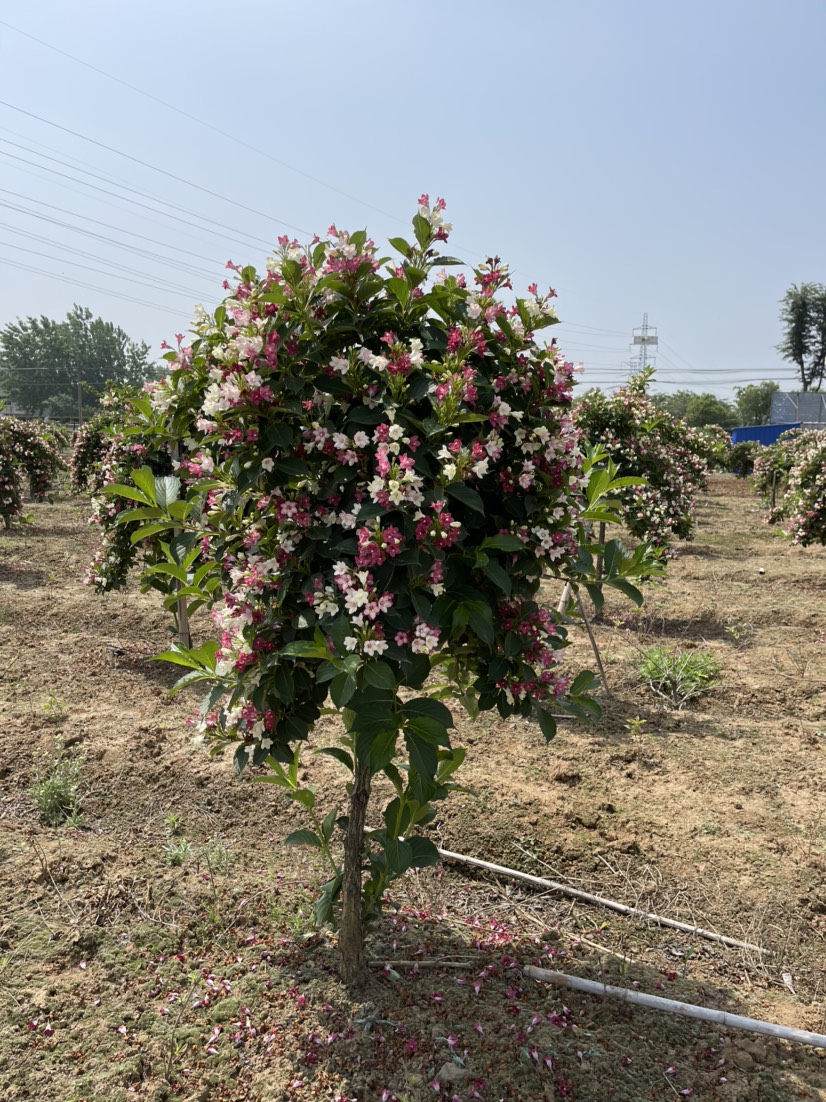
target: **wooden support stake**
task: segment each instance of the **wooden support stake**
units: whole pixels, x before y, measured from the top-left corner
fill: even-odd
[[[561,987],[603,997],[613,998],[624,1002],[717,1024],[727,1028],[734,1028],[817,1047],[826,1048],[826,1036],[807,1031],[775,1024],[734,1014],[724,1011],[681,1002],[632,990],[612,986],[532,966],[527,966],[522,970],[529,977]]]
[[[601,582],[603,575],[603,556],[602,552],[599,552],[596,561],[596,578],[597,582]],[[604,546],[606,531],[606,526],[604,522],[600,522],[598,533],[598,542],[600,546]]]
[[[776,490],[779,472],[775,469],[772,476],[771,495],[771,509],[774,510],[776,503]]]
[[[191,649],[192,641],[188,617],[187,601],[185,597],[179,597],[176,604],[177,637],[181,646],[187,649]],[[179,451],[177,443],[172,445],[171,454],[173,461],[177,461],[179,457]],[[180,528],[172,530],[174,535],[180,535]],[[182,588],[181,583],[176,581],[176,589]]]
[[[577,592],[577,600],[583,622],[587,632],[598,667],[603,687],[606,693],[610,692],[605,671],[598,646],[587,616],[581,595]]]

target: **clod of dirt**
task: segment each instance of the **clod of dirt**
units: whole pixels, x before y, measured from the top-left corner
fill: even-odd
[[[581,782],[582,778],[581,774],[577,771],[573,770],[567,770],[563,768],[556,771],[550,778],[556,783],[573,786]]]
[[[469,1076],[470,1072],[465,1068],[460,1067],[450,1060],[444,1064],[439,1071],[437,1077],[440,1083],[454,1083],[461,1082]]]

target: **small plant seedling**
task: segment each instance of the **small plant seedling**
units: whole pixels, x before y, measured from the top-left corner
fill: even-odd
[[[192,844],[187,838],[178,838],[168,837],[167,841],[164,847],[164,851],[166,863],[172,867],[178,867],[182,865],[190,854],[192,849]]]
[[[640,670],[641,677],[657,695],[661,696],[680,709],[689,701],[707,692],[719,682],[719,664],[714,656],[704,651],[672,652],[664,647],[649,647],[644,650]]]
[[[169,838],[174,837],[180,834],[182,826],[182,819],[180,815],[171,811],[165,817],[166,833]]]
[[[46,699],[42,705],[42,709],[47,718],[51,721],[58,722],[66,717],[67,711],[65,700],[59,697],[56,691],[52,689],[48,691]]]
[[[754,638],[755,632],[754,626],[750,623],[740,622],[736,622],[725,626],[725,632],[737,648],[744,648],[748,646]]]
[[[35,780],[28,791],[38,811],[40,821],[48,826],[58,826],[64,824],[77,827],[81,824],[81,777],[84,761],[83,757],[67,758],[64,754],[62,743],[58,742],[54,754],[48,756],[40,763],[35,756],[34,768]]]

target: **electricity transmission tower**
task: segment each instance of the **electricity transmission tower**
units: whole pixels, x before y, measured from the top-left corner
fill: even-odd
[[[632,344],[637,353],[630,365],[634,373],[641,372],[647,366],[654,366],[656,361],[656,350],[658,346],[657,328],[648,325],[648,312],[644,312],[643,325],[632,330]]]

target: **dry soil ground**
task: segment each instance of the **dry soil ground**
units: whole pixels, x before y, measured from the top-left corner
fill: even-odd
[[[553,968],[826,1033],[826,556],[822,549],[792,549],[767,527],[747,485],[721,475],[701,502],[698,539],[679,548],[665,584],[649,590],[643,611],[614,599],[597,629],[610,685],[602,720],[585,729],[566,723],[550,745],[531,723],[459,719],[458,741],[470,750],[462,778],[475,792],[442,805],[433,835],[444,847],[520,868],[762,945],[767,955],[745,952],[449,867],[415,875],[395,891],[400,910],[372,934],[372,955],[381,960],[455,961],[460,965],[379,970],[369,990],[353,1001],[337,980],[334,936],[313,931],[308,918],[319,871],[305,852],[283,847],[280,839],[301,823],[296,807],[193,746],[185,722],[197,699],[166,696],[176,672],[148,659],[168,644],[168,623],[151,596],[136,591],[96,598],[80,582],[92,542],[81,500],[34,506],[35,526],[0,536],[0,1098],[67,1102],[178,1098],[230,1102],[460,1098],[618,1100],[780,1100],[826,1098],[826,1054],[543,987],[522,977],[519,965],[539,960]],[[682,711],[672,710],[639,681],[639,649],[653,643],[712,652],[723,668],[720,687]],[[83,763],[83,821],[78,826],[43,827],[28,789],[58,741]],[[307,754],[307,769],[325,799],[336,782],[332,764]],[[572,663],[591,665],[587,638],[576,628]]]

